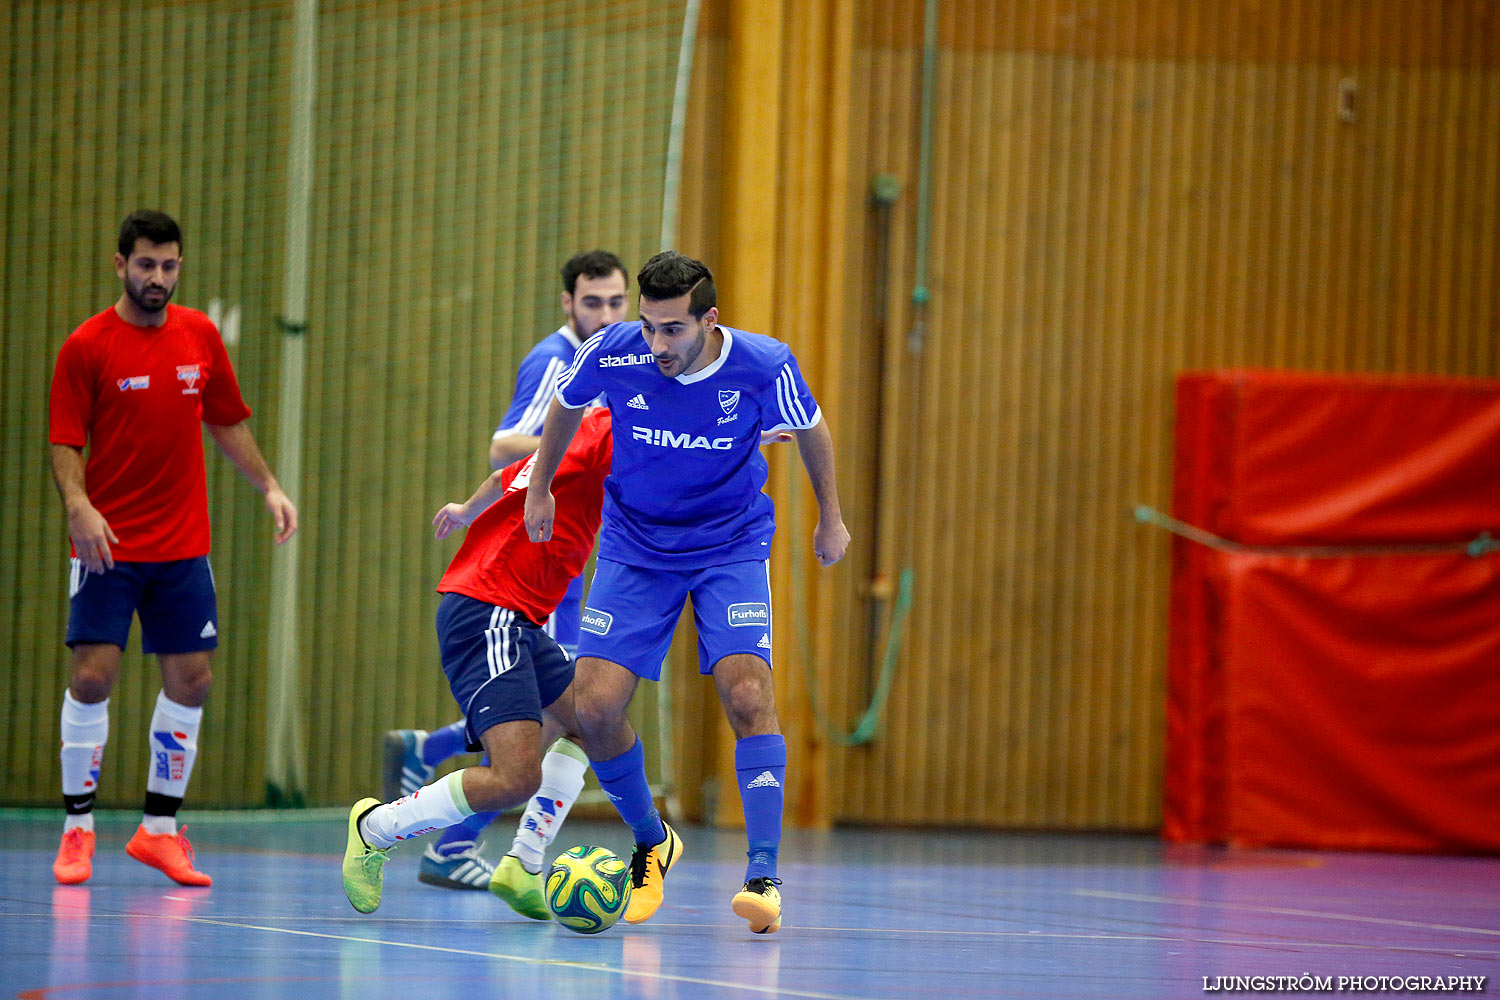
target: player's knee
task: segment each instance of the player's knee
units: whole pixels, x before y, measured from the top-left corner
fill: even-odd
[[[74,669],[69,687],[74,699],[85,704],[95,704],[108,698],[112,689],[113,675],[110,671],[89,667]]]
[[[203,705],[211,688],[213,676],[211,668],[205,664],[201,669],[194,669],[178,672],[171,682],[167,695],[171,700],[185,706],[198,707]]]
[[[575,707],[580,737],[585,744],[596,741],[602,737],[607,736],[617,728],[624,716],[612,705],[580,698]]]
[[[723,701],[728,720],[738,736],[752,735],[775,731],[776,719],[774,700],[769,690],[756,680],[748,678],[735,684],[726,691]]]
[[[477,784],[479,794],[471,796],[470,807],[477,811],[497,811],[509,808],[529,799],[540,787],[542,776],[540,762],[533,760],[511,760],[502,764],[492,762],[488,767],[481,769],[481,779]]]

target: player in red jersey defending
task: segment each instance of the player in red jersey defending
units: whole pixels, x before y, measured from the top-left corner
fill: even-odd
[[[467,502],[444,505],[433,520],[439,540],[468,525],[464,541],[436,589],[443,594],[437,617],[442,666],[466,721],[468,749],[487,751],[486,764],[458,770],[390,803],[364,797],[351,808],[343,872],[346,895],[357,911],[369,913],[379,905],[388,850],[398,841],[454,825],[477,813],[501,811],[524,802],[540,787],[543,751],[563,732],[577,732],[571,697],[573,663],[543,627],[583,568],[594,545],[612,453],[609,411],[599,408],[588,416],[564,457],[553,488],[558,500],[558,530],[546,546],[529,542],[522,516],[534,455],[492,473]],[[538,874],[533,898],[511,902],[517,910],[544,909]]]

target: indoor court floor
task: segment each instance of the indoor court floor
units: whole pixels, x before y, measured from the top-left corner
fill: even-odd
[[[0,998],[75,1000],[239,998],[498,1000],[502,998],[969,998],[1183,998],[1235,992],[1420,995],[1420,978],[1485,977],[1483,992],[1500,992],[1500,859],[1166,847],[1153,837],[853,831],[789,833],[783,846],[784,929],[778,935],[753,936],[727,905],[743,874],[743,834],[682,827],[687,853],[668,879],[666,904],[647,924],[585,936],[516,916],[487,893],[434,889],[415,880],[421,840],[393,851],[381,909],[366,917],[351,910],[340,887],[345,816],[334,812],[184,814],[200,867],[216,878],[211,889],[183,889],[123,854],[136,814],[102,813],[93,880],[81,887],[58,887],[50,873],[61,817],[35,810],[0,810]],[[628,852],[628,833],[620,824],[572,821],[554,848],[592,842]],[[1311,977],[1292,990],[1251,989],[1250,977]],[[491,858],[508,846],[508,818],[491,827]]]

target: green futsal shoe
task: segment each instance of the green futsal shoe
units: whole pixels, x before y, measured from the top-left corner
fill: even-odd
[[[368,844],[359,831],[359,821],[369,812],[382,803],[372,797],[366,797],[355,803],[349,814],[347,843],[342,869],[344,888],[347,897],[352,906],[361,913],[373,913],[380,905],[383,883],[383,869],[388,859],[389,848],[377,849]]]
[[[543,879],[541,873],[532,874],[526,871],[516,856],[507,854],[496,867],[489,881],[489,890],[508,904],[516,913],[529,918],[542,921],[551,920],[551,915],[546,905],[543,890]]]

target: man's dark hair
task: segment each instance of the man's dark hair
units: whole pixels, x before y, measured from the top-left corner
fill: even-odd
[[[616,271],[620,271],[628,290],[629,276],[623,263],[617,256],[606,251],[596,249],[574,255],[564,265],[561,270],[564,291],[571,295],[575,292],[577,279],[581,276],[597,279],[608,277]]]
[[[672,300],[691,292],[689,310],[694,319],[700,319],[708,310],[716,305],[716,293],[711,272],[704,263],[675,251],[662,251],[646,262],[637,277],[641,298],[657,301]]]
[[[128,259],[135,248],[136,240],[143,237],[154,244],[177,243],[180,254],[183,241],[178,223],[165,213],[155,210],[137,210],[126,217],[121,227],[118,244],[119,253]]]

